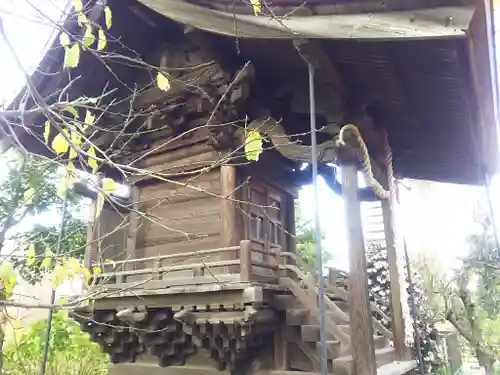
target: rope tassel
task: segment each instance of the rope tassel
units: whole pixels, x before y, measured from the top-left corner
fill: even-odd
[[[363,139],[359,130],[354,124],[347,124],[341,128],[336,143],[337,147],[346,147],[345,135],[349,130],[357,139],[362,158],[362,167],[361,171],[365,178],[368,185],[380,199],[389,199],[390,195],[390,191],[385,189],[380,182],[376,180],[373,174],[371,164],[369,153],[366,144]],[[389,178],[392,179],[392,163],[389,149],[388,163],[387,167],[389,172]]]

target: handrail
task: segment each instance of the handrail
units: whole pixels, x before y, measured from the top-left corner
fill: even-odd
[[[241,247],[239,245],[229,247],[219,248],[182,253],[154,256],[143,258],[135,258],[127,260],[119,261],[107,261],[100,263],[95,261],[93,264],[104,266],[108,265],[115,266],[117,265],[134,263],[148,261],[160,261],[168,259],[173,259],[189,257],[193,257],[203,255],[209,255],[237,250]]]
[[[140,275],[150,273],[161,273],[179,271],[189,270],[195,268],[213,268],[231,266],[240,264],[240,260],[229,260],[227,261],[221,261],[205,263],[195,263],[173,266],[167,266],[155,268],[147,268],[135,270],[120,271],[109,273],[104,273],[93,276],[99,278],[118,276],[127,276]]]
[[[280,265],[280,269],[284,269],[292,271],[302,280],[306,283],[308,290],[312,290],[319,295],[316,284],[312,284],[308,282],[308,280],[306,276],[300,268],[294,265]],[[348,315],[344,312],[333,302],[329,298],[325,296],[324,299],[325,303],[333,312],[338,318],[342,320],[347,322],[349,319]]]
[[[392,331],[386,327],[376,318],[372,317],[372,322],[375,329],[381,332],[383,336],[392,339],[393,335]],[[289,252],[281,252],[277,255],[288,257],[295,261],[299,266],[297,267],[300,271],[300,268],[304,268],[307,272],[310,267],[297,256],[297,254]],[[339,288],[335,285],[328,285],[327,290],[333,290],[335,294],[339,295],[343,298],[347,300],[348,292]],[[369,301],[371,309],[381,315],[383,319],[390,321],[390,318],[378,307],[376,303]],[[349,276],[346,272],[340,270],[336,270],[343,276]],[[324,297],[332,304],[341,311],[335,303],[331,301],[328,297]],[[372,294],[370,295],[377,301],[377,297]],[[294,270],[287,267],[286,269],[293,271]],[[314,272],[308,271],[312,274],[316,276]],[[303,277],[298,277],[304,280],[306,279]],[[348,314],[341,312],[346,315]]]

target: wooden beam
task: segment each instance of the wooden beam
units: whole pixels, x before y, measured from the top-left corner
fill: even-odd
[[[347,236],[349,251],[349,261],[350,269],[348,283],[349,293],[348,297],[351,334],[351,348],[354,359],[355,369],[354,373],[358,375],[373,375],[377,373],[371,311],[369,303],[368,281],[366,259],[360,205],[358,194],[357,166],[353,163],[342,163],[342,184],[345,207],[345,215],[347,226]]]
[[[156,0],[139,0],[143,4],[173,20],[204,30],[228,36],[243,38],[283,39],[310,38],[321,38],[343,40],[395,40],[416,39],[420,40],[453,37],[464,37],[473,11],[473,7],[461,6],[439,7],[401,11],[354,13],[356,14],[336,14],[333,8],[330,14],[307,16],[296,16],[292,14],[288,17],[273,20],[271,17],[235,14],[233,11],[223,12],[181,0],[160,1]],[[235,22],[239,26],[235,29]]]
[[[394,227],[393,206],[393,199],[384,199],[382,202],[382,210],[388,261],[390,282],[391,300],[390,306],[393,337],[397,360],[410,360],[410,354],[405,343],[405,318],[403,314],[402,303],[402,288],[401,283],[403,270],[399,266],[399,258],[397,252]]]
[[[238,220],[239,217],[237,204],[236,202],[238,189],[237,170],[236,166],[226,164],[221,166],[221,196],[223,197],[221,205],[221,228],[222,246],[231,246],[238,245],[242,239],[241,226]]]

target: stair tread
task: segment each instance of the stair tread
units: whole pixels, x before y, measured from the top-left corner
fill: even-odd
[[[401,375],[406,373],[417,367],[417,361],[394,361],[377,368],[377,375]]]
[[[395,352],[395,349],[392,347],[384,347],[386,348],[376,349],[375,352],[375,356],[387,354]],[[342,356],[332,360],[333,362],[338,363],[345,362],[349,362],[353,360],[353,356],[351,354],[347,354],[349,355]]]

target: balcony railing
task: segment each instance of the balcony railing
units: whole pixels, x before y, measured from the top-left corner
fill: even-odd
[[[164,287],[225,282],[241,283],[248,282],[262,282],[270,284],[277,284],[279,280],[279,268],[277,262],[277,253],[266,249],[260,242],[244,240],[237,246],[195,251],[116,261],[96,262],[93,266],[99,266],[104,272],[94,275],[97,284],[121,287],[126,287],[126,284],[154,282],[156,285],[164,283]]]

